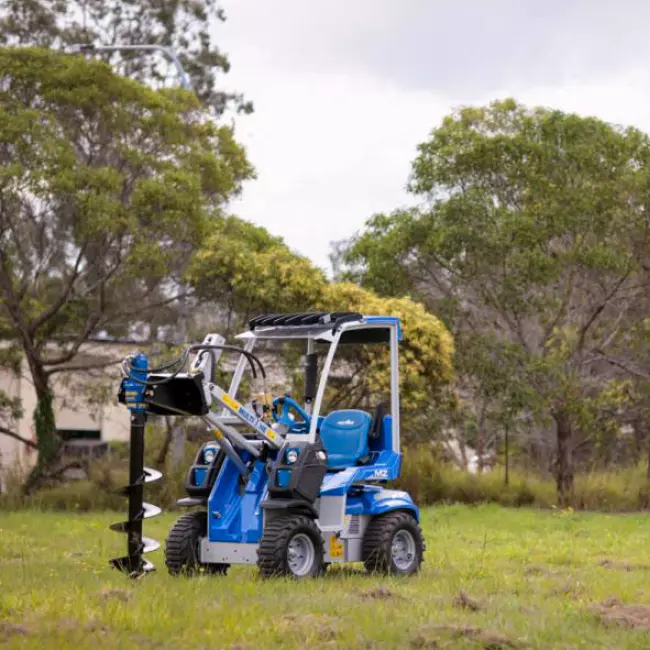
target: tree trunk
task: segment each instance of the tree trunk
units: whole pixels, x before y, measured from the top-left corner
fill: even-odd
[[[482,404],[479,414],[477,426],[477,446],[476,450],[477,456],[477,473],[481,474],[484,468],[485,446],[485,413],[486,409],[485,404]]]
[[[172,441],[171,466],[174,471],[182,464],[185,453],[185,447],[186,433],[185,429],[181,424],[179,418],[176,418],[175,424],[173,428]]]
[[[557,448],[556,469],[556,481],[558,497],[558,504],[562,507],[567,507],[572,503],[573,497],[574,479],[572,449],[572,432],[570,418],[569,414],[563,409],[553,411],[553,415],[556,425]]]
[[[42,368],[36,367],[32,363],[32,374],[37,399],[37,403],[33,416],[34,425],[37,441],[37,463],[30,473],[23,487],[23,493],[27,495],[32,493],[40,487],[52,469],[59,460],[62,447],[62,441],[56,433],[56,428],[53,404],[53,396],[49,386],[48,378]]]
[[[509,428],[507,422],[505,425],[505,451],[504,449],[505,457],[504,461],[505,467],[505,486],[509,485]]]
[[[171,449],[171,469],[176,470],[182,461],[184,456],[185,436],[185,432],[177,417],[165,417],[166,432],[163,444],[156,462],[157,467],[161,469],[165,467],[166,460]]]
[[[171,421],[171,417],[167,416],[164,419],[166,428],[165,437],[157,459],[156,460],[156,467],[159,469],[163,469],[165,466],[166,460],[170,447],[172,439],[173,431],[173,427]]]
[[[647,427],[647,432],[648,430],[647,437],[648,442],[647,445],[647,470],[646,475],[649,486],[650,484],[650,427]]]

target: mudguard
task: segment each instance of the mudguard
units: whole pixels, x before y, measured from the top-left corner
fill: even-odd
[[[355,486],[355,491],[348,496],[346,510],[346,515],[362,515],[377,516],[391,511],[404,510],[412,513],[415,519],[419,522],[419,509],[407,492],[387,489],[376,486],[365,485],[363,486]]]

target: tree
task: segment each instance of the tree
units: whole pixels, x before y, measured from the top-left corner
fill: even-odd
[[[611,411],[611,399],[621,399],[622,381],[636,372],[631,343],[648,311],[649,269],[648,213],[650,194],[650,142],[646,135],[633,128],[619,128],[595,119],[539,108],[530,110],[509,99],[483,108],[464,108],[447,117],[418,148],[409,187],[425,206],[373,217],[345,254],[349,272],[367,286],[392,296],[408,291],[442,316],[456,338],[459,364],[465,374],[479,380],[489,396],[492,373],[476,367],[487,358],[496,369],[508,359],[513,379],[506,385],[525,391],[527,410],[554,423],[557,452],[556,475],[560,503],[568,503],[572,494],[575,432],[584,431],[597,412]]]
[[[214,44],[212,35],[218,23],[225,20],[225,15],[217,0],[85,0],[7,0],[0,11],[0,45],[26,45],[57,48],[79,43],[101,45],[119,45],[150,44],[168,47],[175,51],[192,80],[193,86],[201,100],[219,116],[231,103],[240,111],[252,112],[252,105],[237,94],[227,93],[217,88],[216,81],[218,73],[227,73],[230,67],[228,59]],[[145,56],[139,52],[102,54],[104,58],[114,64],[120,62],[123,75],[142,81],[163,82],[170,72],[168,62],[154,54]]]
[[[177,300],[182,272],[214,220],[221,217],[221,206],[240,190],[241,182],[253,174],[243,151],[234,140],[231,129],[207,120],[194,94],[176,90],[156,92],[115,74],[107,64],[36,49],[0,49],[0,67],[3,76],[0,96],[0,331],[13,331],[12,339],[26,358],[38,401],[34,417],[38,443],[38,463],[26,487],[35,488],[58,460],[60,442],[55,434],[51,379],[58,372],[84,372],[116,360],[76,363],[79,351],[89,337],[101,332],[128,334],[135,324],[155,322],[161,309]]]
[[[233,327],[239,327],[251,317],[260,313],[279,311],[298,311],[308,309],[317,301],[322,293],[326,282],[324,274],[306,258],[291,251],[281,238],[273,236],[265,229],[232,216],[223,219],[215,220],[203,244],[188,268],[186,278],[194,288],[198,299],[220,307],[226,324],[225,333],[229,333]]]

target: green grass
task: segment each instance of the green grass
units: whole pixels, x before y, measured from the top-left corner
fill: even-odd
[[[506,648],[508,639],[517,648],[650,648],[650,631],[604,626],[590,608],[612,596],[627,604],[650,604],[650,519],[643,515],[612,515],[505,509],[493,504],[475,507],[451,506],[427,509],[422,516],[428,546],[423,571],[418,577],[404,580],[367,576],[356,566],[331,569],[324,578],[311,581],[260,580],[253,568],[234,568],[228,577],[172,578],[165,573],[161,550],[149,556],[160,571],[134,583],[107,567],[107,559],[123,550],[124,538],[107,530],[107,525],[120,517],[114,513],[82,514],[28,511],[0,513],[0,648],[118,648],[159,649],[220,648],[246,650],[272,648]],[[163,540],[174,518],[169,515],[146,522],[147,535]],[[461,589],[479,604],[478,612],[456,606],[453,601]]]

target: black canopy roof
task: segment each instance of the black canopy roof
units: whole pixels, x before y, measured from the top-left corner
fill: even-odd
[[[334,312],[310,312],[280,313],[261,315],[250,320],[249,325],[250,330],[254,330],[258,327],[292,327],[308,325],[331,325],[333,329],[345,322],[362,320],[363,316],[361,313],[348,311],[338,311]]]

